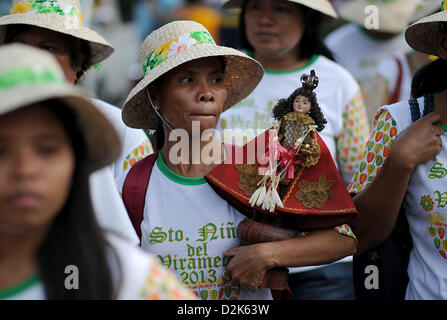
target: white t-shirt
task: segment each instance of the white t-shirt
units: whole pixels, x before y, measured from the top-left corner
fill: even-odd
[[[99,224],[103,229],[116,232],[130,241],[137,245],[139,241],[128,216],[114,181],[116,177],[121,175],[123,171],[130,167],[137,161],[152,153],[153,150],[149,140],[143,130],[132,129],[124,125],[121,118],[121,109],[96,99],[92,99],[92,104],[101,111],[113,125],[119,135],[122,146],[122,152],[118,160],[107,167],[92,173],[90,177],[90,185],[92,204]]]
[[[360,84],[367,109],[369,119],[371,124],[378,107],[389,103],[388,98],[393,91],[391,89],[392,83],[397,78],[393,74],[397,68],[388,69],[384,68],[378,69],[380,63],[385,59],[389,59],[397,54],[409,51],[410,48],[406,42],[403,33],[399,34],[392,38],[387,40],[382,40],[376,39],[369,35],[358,26],[352,23],[348,23],[329,34],[325,39],[325,43],[332,52],[336,61],[342,65],[348,70]],[[406,82],[411,81],[411,74],[409,79],[405,79]],[[408,72],[403,75],[408,78]]]
[[[443,149],[440,153],[432,159],[417,166],[411,175],[404,202],[405,210],[413,243],[413,250],[411,251],[408,269],[409,281],[406,293],[406,299],[447,299],[447,244],[445,232],[447,225],[446,194],[447,178],[447,169],[446,165],[447,151],[445,147],[447,143],[447,132],[441,135]],[[393,105],[381,107],[378,112],[376,124],[361,163],[354,176],[349,188],[352,193],[359,193],[371,183],[383,164],[397,136],[412,123],[410,108],[408,101],[402,101]],[[418,102],[421,114],[423,113],[424,98],[419,98]]]
[[[369,136],[369,130],[363,102],[359,87],[354,78],[341,66],[323,56],[315,55],[306,66],[295,70],[280,72],[266,70],[262,80],[252,93],[242,101],[222,114],[217,128],[223,133],[223,139],[226,143],[230,143],[233,136],[243,136],[249,140],[272,126],[273,120],[271,113],[274,106],[279,99],[289,97],[297,88],[301,87],[300,79],[303,73],[308,74],[314,69],[319,80],[318,87],[314,90],[320,107],[327,121],[324,129],[319,133],[326,144],[346,184],[349,182]],[[234,130],[229,131],[225,129],[240,129],[239,134]]]
[[[404,206],[413,242],[413,249],[410,254],[408,269],[409,281],[405,298],[411,300],[420,300],[447,299],[447,237],[446,233],[447,223],[447,170],[447,151],[445,147],[447,143],[447,133],[443,133],[441,137],[443,147],[438,155],[426,162],[418,165],[412,173],[408,186],[404,202]],[[412,123],[407,101],[383,108],[389,111],[396,122],[396,126],[399,134]],[[425,99],[419,99],[419,106],[422,115]]]
[[[260,288],[256,293],[238,290],[234,291],[229,285],[222,285],[222,275],[230,259],[223,256],[223,251],[241,245],[236,233],[237,226],[245,217],[216,194],[203,177],[195,178],[189,178],[178,175],[168,168],[159,154],[151,173],[145,200],[144,217],[141,227],[142,233],[141,245],[143,249],[158,256],[162,264],[175,273],[179,279],[203,300],[225,300],[230,299],[247,300],[251,299],[272,300],[270,289]],[[126,173],[116,182],[121,191]]]
[[[100,100],[95,99],[91,99],[92,104],[101,111],[113,125],[120,138],[122,149],[121,155],[110,167],[115,178],[119,177],[127,168],[132,166],[136,161],[140,160],[153,152],[153,148],[145,132],[141,129],[136,129],[128,127],[122,121],[121,109],[117,107]]]
[[[194,299],[194,295],[182,285],[180,283],[173,274],[160,265],[159,261],[153,256],[146,253],[139,248],[119,237],[112,234],[107,234],[106,238],[118,257],[120,270],[116,269],[116,263],[111,263],[111,268],[112,278],[115,284],[120,283],[117,299],[121,300],[160,299]],[[43,284],[38,275],[35,275],[13,288],[4,290],[0,290],[0,299],[15,300],[46,300],[46,295]]]

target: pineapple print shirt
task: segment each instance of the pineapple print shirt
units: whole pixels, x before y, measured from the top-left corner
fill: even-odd
[[[446,234],[447,196],[447,135],[445,132],[441,137],[443,147],[440,153],[432,159],[417,166],[411,176],[404,202],[404,206],[406,213],[414,246],[411,254],[408,268],[409,282],[406,293],[406,299],[447,299],[447,239]],[[406,100],[392,105],[382,107],[378,112],[375,128],[361,162],[355,174],[349,187],[350,193],[357,193],[364,189],[374,178],[379,171],[397,135],[412,123],[409,104]],[[424,98],[419,98],[418,102],[422,113],[424,104]]]

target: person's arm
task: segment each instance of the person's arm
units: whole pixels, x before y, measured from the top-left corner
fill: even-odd
[[[369,185],[354,197],[354,202],[359,213],[359,217],[351,223],[359,242],[358,254],[369,248],[373,247],[383,241],[391,232],[394,226],[402,203],[404,198],[411,174],[417,164],[425,162],[441,151],[441,142],[439,135],[443,132],[442,128],[432,125],[440,118],[439,114],[433,113],[417,121],[397,136],[380,170]]]
[[[254,290],[258,289],[267,271],[274,267],[284,267],[318,265],[330,263],[352,254],[356,253],[356,241],[355,237],[344,235],[334,230],[321,230],[308,233],[305,237],[293,238],[282,241],[261,243],[229,249],[224,252],[224,255],[232,257],[225,272],[231,284]]]

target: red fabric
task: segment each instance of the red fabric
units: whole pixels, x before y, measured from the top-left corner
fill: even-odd
[[[393,104],[399,101],[401,91],[401,87],[403,78],[403,69],[401,61],[397,58],[395,58],[398,68],[398,77],[395,89],[391,96],[390,96],[388,100],[388,104]]]
[[[123,201],[133,226],[141,242],[142,233],[141,230],[141,225],[143,218],[146,194],[152,169],[158,156],[158,151],[135,163],[129,171],[124,183],[122,193]]]
[[[240,164],[255,161],[257,152],[261,160],[269,143],[269,130],[268,130],[252,140],[242,148],[242,154],[232,154],[232,163],[227,162],[214,168],[205,178],[217,193],[246,216],[252,218],[258,212],[269,215],[281,214],[286,227],[294,230],[303,231],[332,228],[350,222],[358,213],[350,196],[339,174],[329,151],[320,136],[316,134],[317,140],[322,154],[317,164],[309,168],[300,168],[296,173],[295,177],[290,184],[286,193],[282,200],[284,208],[277,207],[273,214],[258,207],[253,208],[249,203],[250,197],[238,185],[242,173],[236,169],[235,162]],[[299,190],[299,182],[305,181],[318,183],[323,174],[327,182],[333,183],[330,189],[332,197],[325,201],[321,208],[306,208],[302,202],[297,200],[295,196]]]
[[[271,293],[273,298],[273,300],[293,300],[294,298],[290,288],[288,284],[285,290],[275,290],[271,289]]]

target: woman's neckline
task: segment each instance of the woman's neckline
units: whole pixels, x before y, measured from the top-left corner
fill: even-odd
[[[264,67],[264,72],[267,74],[274,74],[272,75],[279,74],[285,74],[292,73],[304,70],[312,65],[317,61],[320,56],[321,55],[315,54],[314,54],[306,64],[300,67],[291,69],[289,70],[272,70]],[[251,57],[252,58],[254,58],[254,53],[251,51],[247,51],[247,55]]]
[[[33,286],[40,281],[40,277],[38,273],[36,273],[31,276],[27,278],[23,281],[15,285],[8,288],[0,289],[0,300],[5,299],[7,299],[17,295],[27,290]]]

